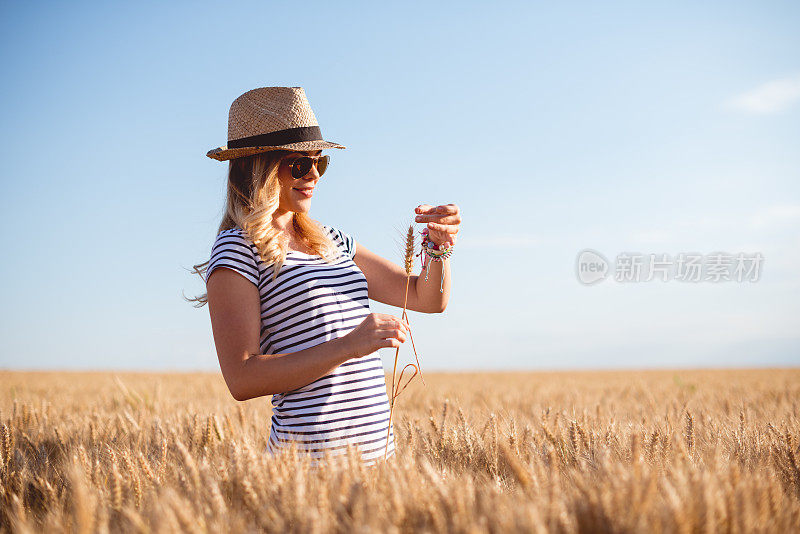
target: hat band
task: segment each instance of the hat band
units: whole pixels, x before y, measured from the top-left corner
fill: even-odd
[[[268,146],[277,146],[304,141],[322,140],[321,130],[319,126],[305,126],[274,131],[267,133],[228,141],[227,148],[238,148]]]

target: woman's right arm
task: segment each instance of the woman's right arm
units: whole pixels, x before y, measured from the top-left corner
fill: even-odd
[[[260,354],[261,309],[258,288],[240,274],[228,268],[216,268],[209,277],[206,284],[213,335],[223,377],[233,397],[239,401],[297,389],[329,373],[350,358],[363,356],[385,347],[397,347],[405,341],[408,325],[402,320],[388,314],[371,314],[358,326],[346,335],[293,353],[271,354]]]

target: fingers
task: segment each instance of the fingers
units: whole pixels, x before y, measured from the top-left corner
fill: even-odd
[[[403,328],[407,331],[411,330],[410,329],[410,325],[406,321],[401,318],[396,317],[390,314],[380,314],[377,322],[376,326],[381,328],[388,329],[399,327]]]
[[[434,221],[443,224],[461,224],[461,218],[460,214],[447,215],[441,214],[427,214],[425,215],[417,215],[415,218],[415,222],[425,222]]]
[[[442,214],[453,215],[459,213],[459,207],[454,204],[447,204],[445,205],[441,205],[437,207],[437,212]]]
[[[384,339],[379,341],[378,346],[380,348],[395,348],[401,346],[401,342],[399,340],[392,338]]]
[[[420,214],[430,214],[453,215],[459,213],[459,207],[454,204],[450,204],[435,206],[425,204],[421,204],[415,209],[415,213]]]
[[[393,328],[387,329],[376,330],[375,333],[379,338],[393,338],[397,339],[401,342],[405,341],[407,337],[406,332],[401,328]]]
[[[345,335],[353,340],[350,344],[356,357],[361,357],[382,348],[399,348],[410,335],[410,324],[403,318],[399,318],[390,314],[370,313],[357,328]]]
[[[459,229],[459,225],[442,224],[438,223],[430,222],[427,225],[430,230],[441,232],[453,235],[458,233]]]
[[[428,230],[442,232],[441,238],[448,239],[450,235],[454,235],[458,233],[462,220],[458,206],[454,204],[441,205],[436,207],[425,204],[418,206],[415,210],[416,214],[415,221],[427,223]]]

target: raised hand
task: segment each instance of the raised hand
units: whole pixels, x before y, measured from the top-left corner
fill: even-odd
[[[416,214],[415,222],[427,222],[429,239],[436,245],[444,243],[455,245],[456,237],[461,221],[461,217],[459,207],[453,204],[434,206],[423,204],[414,209]]]

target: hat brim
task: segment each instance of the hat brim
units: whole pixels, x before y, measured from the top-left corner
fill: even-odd
[[[277,146],[270,146],[248,147],[228,149],[227,146],[219,147],[211,150],[206,153],[207,157],[220,161],[224,161],[237,158],[274,150],[309,151],[333,148],[345,149],[347,147],[333,142],[321,140],[314,140],[312,141],[305,141]]]

